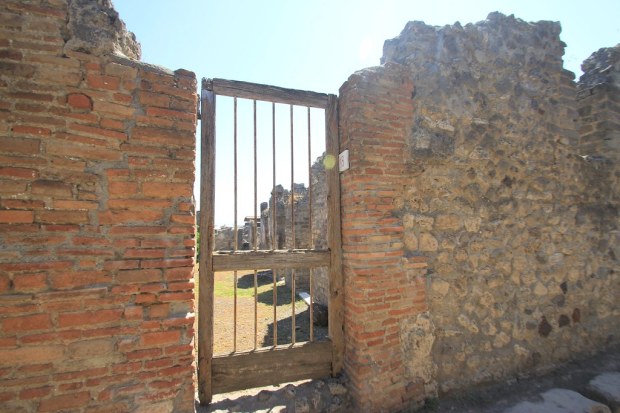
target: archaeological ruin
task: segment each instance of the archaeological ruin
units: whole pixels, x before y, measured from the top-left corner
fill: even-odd
[[[528,22],[493,12],[481,23],[436,27],[415,21],[408,23],[399,36],[385,42],[381,65],[356,72],[341,86],[338,98],[339,149],[350,152],[350,169],[340,174],[342,268],[344,276],[344,370],[348,390],[357,411],[386,412],[420,408],[428,400],[480,384],[549,371],[565,363],[620,345],[620,44],[594,52],[583,64],[584,75],[578,79],[563,67],[564,46],[559,22]],[[196,216],[194,194],[198,94],[195,73],[182,69],[172,71],[140,61],[140,47],[108,0],[6,0],[0,4],[0,409],[13,412],[193,412],[196,400],[195,302],[194,281]],[[270,232],[272,217],[286,220],[293,201],[299,226],[297,248],[312,241],[318,249],[326,246],[321,205],[303,214],[308,188],[301,185],[292,191],[281,185],[275,197],[261,206],[260,225],[249,224],[238,234],[240,250],[255,237],[261,245],[290,249],[292,234]],[[315,163],[312,183],[314,200],[326,199],[320,162]],[[218,250],[234,249],[232,228],[221,231]],[[312,219],[312,237],[301,229]],[[326,303],[329,290],[314,292]]]

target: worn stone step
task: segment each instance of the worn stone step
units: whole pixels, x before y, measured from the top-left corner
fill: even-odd
[[[543,401],[537,402],[524,401],[504,411],[504,413],[611,413],[610,408],[604,404],[591,400],[576,392],[571,390],[555,388],[541,394]]]
[[[620,372],[609,372],[598,375],[590,381],[587,387],[587,390],[592,397],[605,403],[612,409],[613,413],[620,413]]]

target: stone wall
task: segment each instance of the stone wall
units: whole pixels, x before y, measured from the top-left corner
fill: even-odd
[[[196,80],[194,74],[183,70],[172,72],[138,62],[139,47],[107,0],[34,1],[4,0],[0,7],[0,401],[3,411],[20,412],[82,411],[99,412],[193,412],[193,322],[194,208],[192,194],[194,176],[196,108]]]
[[[354,301],[363,296],[370,304],[373,294],[355,285],[352,266],[359,253],[371,259],[396,250],[395,256],[422,254],[428,258],[428,329],[418,329],[423,334],[406,336],[401,328],[401,347],[406,361],[420,356],[414,345],[423,337],[433,336],[431,375],[443,392],[479,383],[546,369],[620,342],[620,276],[618,258],[618,184],[617,153],[618,88],[607,83],[579,93],[580,128],[575,121],[578,117],[574,75],[562,68],[563,43],[559,40],[560,24],[551,22],[528,23],[493,12],[486,21],[475,24],[433,27],[417,22],[409,22],[399,37],[385,43],[383,60],[386,65],[399,64],[406,68],[406,78],[413,82],[413,103],[390,117],[408,119],[403,125],[379,127],[383,115],[363,114],[375,139],[384,138],[406,154],[402,164],[408,167],[392,179],[401,186],[380,186],[385,198],[358,196],[354,205],[383,207],[399,227],[401,248],[395,240],[374,250],[349,252],[350,224],[356,220],[347,213],[353,196],[350,180],[363,180],[363,194],[378,194],[370,174],[383,172],[373,164],[385,161],[380,155],[356,178],[354,172],[343,178],[343,226],[348,313],[367,310]],[[363,130],[355,131],[344,116],[344,145],[349,140],[353,165],[364,160],[365,148],[352,146],[353,141],[365,139]],[[378,88],[390,79],[383,69],[361,75]],[[356,226],[355,236],[377,236],[375,229]],[[598,68],[617,80],[617,58],[610,67]],[[352,337],[347,350],[357,358],[361,348]],[[395,98],[386,97],[378,102],[368,101],[364,111],[389,102]],[[378,223],[385,238],[386,223]],[[342,105],[352,106],[343,96]],[[370,214],[359,210],[365,220]],[[372,274],[369,283],[380,275]]]

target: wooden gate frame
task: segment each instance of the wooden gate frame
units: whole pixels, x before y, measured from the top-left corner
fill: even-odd
[[[320,108],[326,111],[326,153],[338,160],[339,148],[338,123],[338,96],[245,82],[203,78],[201,96],[201,191],[200,232],[202,236],[200,247],[198,315],[198,385],[199,403],[209,404],[213,394],[235,390],[310,378],[319,378],[330,374],[335,375],[342,370],[344,359],[344,305],[342,265],[340,208],[340,181],[338,167],[326,170],[328,189],[327,199],[328,217],[328,251],[309,253],[270,251],[247,252],[243,254],[248,269],[277,268],[290,267],[293,261],[297,267],[314,267],[318,263],[329,266],[329,297],[328,328],[329,342],[314,342],[264,349],[218,358],[213,358],[213,344],[214,274],[216,270],[225,270],[232,260],[238,270],[239,257],[214,257],[215,155],[215,115],[216,95],[230,96],[286,104]],[[270,260],[265,268],[265,260]]]

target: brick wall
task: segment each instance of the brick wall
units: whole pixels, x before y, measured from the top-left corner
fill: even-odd
[[[384,67],[368,69],[351,76],[340,90],[340,122],[341,150],[349,149],[351,169],[341,174],[343,259],[345,282],[345,368],[349,375],[352,394],[360,411],[395,411],[416,406],[424,396],[429,382],[427,373],[430,347],[422,345],[416,348],[418,359],[410,358],[404,343],[421,328],[427,327],[426,274],[426,260],[421,250],[406,239],[404,216],[404,196],[411,181],[406,147],[413,111],[413,84],[403,67],[391,64]]]
[[[0,6],[0,402],[5,412],[98,412],[193,411],[193,320],[194,208],[192,195],[195,151],[196,80],[194,74],[183,70],[172,72],[144,64],[121,55],[136,56],[140,48],[125,31],[116,13],[102,2],[28,1],[6,0]],[[106,15],[106,25],[92,17]]]

